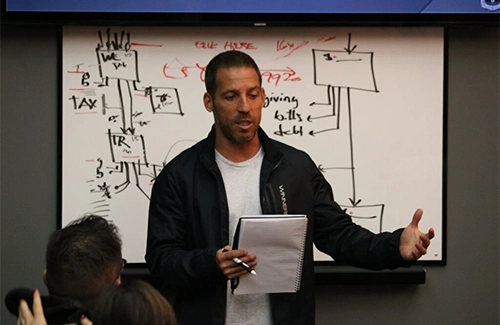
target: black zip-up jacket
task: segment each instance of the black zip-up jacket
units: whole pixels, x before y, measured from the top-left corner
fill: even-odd
[[[225,321],[226,297],[228,282],[216,263],[216,251],[228,243],[228,226],[229,212],[223,180],[215,160],[215,134],[213,126],[209,136],[180,154],[165,166],[154,183],[149,211],[147,247],[145,258],[153,278],[159,285],[162,291],[173,303],[180,325],[223,325]],[[269,138],[260,128],[259,135],[265,154],[261,169],[260,186],[260,197],[263,214],[305,214],[309,218],[300,291],[296,293],[270,294],[273,325],[313,325],[315,321],[315,307],[313,242],[319,250],[333,257],[336,261],[368,269],[389,269],[410,265],[402,259],[399,252],[399,241],[402,229],[389,233],[375,234],[353,223],[349,217],[334,200],[331,187],[310,157],[304,152]]]

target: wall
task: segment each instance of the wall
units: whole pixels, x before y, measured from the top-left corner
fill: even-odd
[[[373,285],[317,286],[317,324],[416,324],[422,322],[429,324],[499,324],[499,61],[499,33],[498,28],[463,27],[449,29],[448,109],[447,228],[447,266],[426,266],[426,284],[413,286],[399,285]],[[1,32],[1,130],[0,191],[1,223],[1,289],[2,306],[0,323],[15,324],[15,319],[6,311],[3,300],[8,290],[16,286],[38,287],[46,294],[42,279],[45,245],[50,233],[56,229],[59,199],[58,190],[58,31],[55,26],[15,25],[3,25]]]

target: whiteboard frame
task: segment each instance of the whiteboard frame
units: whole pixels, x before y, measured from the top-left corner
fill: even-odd
[[[447,59],[448,55],[448,38],[446,30],[444,28],[444,59],[443,98],[443,133],[442,137],[443,141],[442,170],[442,182],[443,186],[442,191],[442,256],[440,260],[426,260],[414,262],[417,265],[446,265],[447,260],[446,251],[447,251],[446,244],[447,215],[446,212],[447,203],[446,199],[447,187],[446,167],[447,165],[447,78],[448,64]],[[63,32],[62,28],[58,31],[60,36],[58,41],[59,49],[59,60],[58,58],[59,71],[58,76],[59,80],[58,84],[59,100],[59,121],[58,136],[59,140],[58,147],[58,153],[59,181],[58,196],[59,200],[58,205],[58,212],[57,229],[63,228],[62,205],[62,194],[64,190],[62,187],[62,180],[63,176],[62,159],[64,154],[62,148],[63,127],[62,122],[63,118],[62,90],[63,81],[62,72],[62,56],[63,58],[62,47]],[[321,261],[315,261],[316,266],[322,267],[323,266],[327,267],[341,264],[334,261]],[[145,263],[130,263],[129,267],[145,267]]]

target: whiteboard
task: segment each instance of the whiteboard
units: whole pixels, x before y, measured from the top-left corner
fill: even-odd
[[[62,157],[61,222],[63,226],[86,213],[94,213],[113,220],[122,235],[124,256],[129,262],[144,263],[149,199],[154,179],[169,160],[207,135],[214,119],[203,107],[204,70],[210,59],[219,52],[236,48],[249,53],[260,67],[267,96],[263,110],[262,126],[270,137],[307,151],[333,187],[336,201],[361,225],[375,232],[390,231],[408,224],[416,208],[424,209],[421,229],[434,228],[437,235],[423,261],[443,261],[443,149],[444,37],[442,28],[404,27],[366,28],[203,27],[134,27],[65,26],[62,32]],[[315,261],[332,260],[316,250]]]

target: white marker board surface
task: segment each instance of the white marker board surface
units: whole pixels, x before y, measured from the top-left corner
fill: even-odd
[[[202,106],[204,68],[213,56],[225,50],[238,49],[250,54],[260,67],[267,96],[261,125],[271,137],[307,151],[333,187],[336,199],[358,223],[375,232],[390,230],[406,226],[418,206],[424,210],[421,229],[435,228],[436,236],[424,261],[443,261],[443,245],[444,55],[444,34],[442,28],[414,27],[356,28],[202,27],[135,26],[131,27],[67,26],[62,29],[62,175],[61,222],[63,226],[86,213],[95,213],[113,220],[122,233],[124,258],[133,263],[144,263],[149,196],[155,177],[171,158],[207,135],[214,119]],[[316,251],[317,262],[330,259]]]

